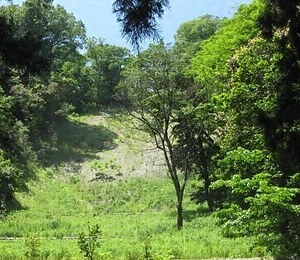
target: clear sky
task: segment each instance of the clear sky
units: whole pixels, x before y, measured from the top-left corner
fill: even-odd
[[[65,7],[67,11],[74,14],[76,18],[82,20],[85,24],[87,31],[87,36],[91,37],[92,36],[104,38],[106,43],[130,48],[130,46],[125,39],[122,39],[120,31],[120,25],[116,22],[116,18],[114,14],[112,14],[112,6],[113,0],[54,0],[54,4],[59,4]],[[206,14],[209,14],[221,17],[231,17],[237,9],[239,5],[243,3],[247,4],[253,1],[251,0],[170,0],[170,10],[166,11],[164,16],[160,21],[162,36],[166,43],[172,43],[174,40],[174,36],[180,24]],[[20,4],[23,0],[14,0],[14,4]],[[0,0],[0,4],[4,2]]]

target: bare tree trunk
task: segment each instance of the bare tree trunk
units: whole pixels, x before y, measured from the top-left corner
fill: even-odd
[[[209,207],[210,211],[214,211],[215,210],[215,206],[213,197],[212,196],[209,188],[211,183],[209,174],[208,165],[208,159],[204,151],[203,142],[201,142],[200,145],[201,150],[200,155],[200,166],[198,163],[198,168],[201,169],[202,169],[202,177],[204,180],[204,192],[205,198]]]
[[[182,204],[183,196],[187,179],[186,177],[182,185],[180,185],[180,181],[179,181],[176,167],[173,158],[173,149],[171,143],[169,139],[166,130],[165,135],[166,138],[161,138],[164,155],[168,170],[175,189],[177,200],[177,228],[178,230],[182,229],[183,225],[183,211]]]
[[[178,199],[177,204],[177,228],[178,230],[182,229],[183,225],[183,212],[182,201],[182,197],[180,194],[181,198],[176,198]]]
[[[204,180],[204,192],[207,203],[210,210],[210,211],[214,211],[215,209],[214,201],[211,195],[209,188],[210,184],[211,184],[209,176],[207,170],[204,170],[203,176],[202,176]]]

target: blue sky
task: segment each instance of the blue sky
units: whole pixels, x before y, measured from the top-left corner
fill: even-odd
[[[87,31],[87,36],[91,37],[92,36],[104,38],[106,43],[130,48],[130,46],[125,39],[122,39],[120,31],[120,25],[116,22],[116,18],[114,14],[112,14],[112,6],[113,0],[54,0],[54,4],[59,4],[65,7],[67,11],[74,14],[76,18],[82,20],[85,24]],[[174,0],[170,0],[170,10],[166,10],[164,17],[160,21],[162,36],[166,43],[172,43],[174,40],[173,36],[174,36],[180,24],[206,14],[209,14],[221,17],[231,17],[237,9],[239,5],[243,3],[247,4],[253,1],[251,0]],[[14,4],[20,4],[22,0],[14,0]],[[144,46],[148,44],[147,42]]]

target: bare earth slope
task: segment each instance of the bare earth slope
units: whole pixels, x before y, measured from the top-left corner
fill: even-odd
[[[114,132],[117,136],[114,141],[115,145],[113,149],[97,152],[98,160],[106,166],[102,167],[100,166],[97,170],[97,167],[90,167],[95,161],[86,161],[82,166],[82,173],[88,178],[94,178],[97,173],[101,173],[106,174],[114,178],[142,177],[146,177],[150,174],[155,176],[166,175],[166,172],[162,154],[160,150],[156,149],[155,145],[149,136],[145,133],[135,128],[135,127],[130,120],[130,118],[117,115],[113,117],[109,114],[104,113],[87,118],[84,122],[90,125],[101,125]],[[112,171],[108,170],[112,167]]]
[[[43,155],[46,166],[52,166],[59,167],[70,174],[77,174],[83,176],[86,180],[101,179],[104,181],[113,181],[121,178],[124,179],[132,177],[166,177],[167,172],[165,166],[162,152],[156,148],[155,144],[149,135],[143,131],[137,129],[134,125],[132,119],[127,115],[120,113],[110,111],[84,116],[70,116],[68,120],[57,124],[56,129],[56,138],[44,150]]]

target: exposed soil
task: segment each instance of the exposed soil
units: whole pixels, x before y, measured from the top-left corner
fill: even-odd
[[[149,136],[143,132],[137,129],[129,122],[120,122],[116,124],[115,120],[109,120],[111,115],[110,114],[102,113],[103,114],[88,117],[84,122],[89,125],[94,126],[104,126],[110,131],[114,132],[117,136],[114,141],[116,145],[111,149],[99,151],[94,154],[95,158],[91,159],[87,159],[80,164],[81,174],[86,177],[87,180],[97,179],[105,181],[110,181],[129,178],[132,177],[154,177],[167,176],[167,174],[162,151],[156,148],[155,144]],[[107,164],[106,169],[94,169],[90,166],[98,160],[101,163]]]

